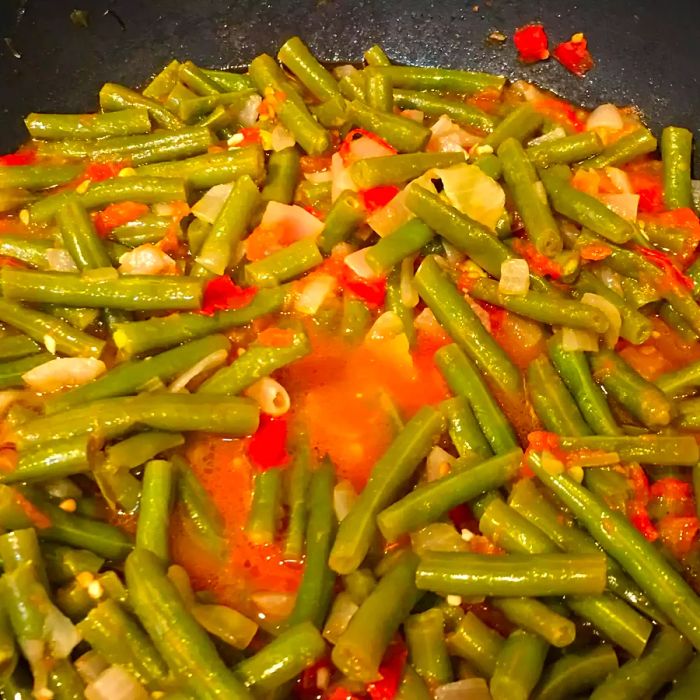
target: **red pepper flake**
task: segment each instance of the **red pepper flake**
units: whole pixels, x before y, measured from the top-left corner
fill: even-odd
[[[396,695],[407,659],[407,649],[402,643],[394,642],[388,648],[379,669],[381,679],[367,684],[367,692],[372,700],[393,700]]]
[[[240,309],[250,304],[257,292],[257,288],[253,287],[242,288],[236,285],[227,274],[209,279],[204,289],[202,307],[198,313],[211,316],[217,311],[231,309]]]
[[[587,47],[587,39],[583,33],[577,33],[572,36],[570,41],[563,42],[556,46],[552,52],[555,59],[559,61],[562,65],[577,76],[582,77],[593,67],[594,63],[591,55]]]
[[[363,204],[369,214],[387,205],[400,191],[399,187],[392,185],[379,186],[366,190],[360,192]]]
[[[634,250],[643,256],[650,262],[663,271],[666,283],[672,289],[677,289],[679,288],[692,291],[694,287],[693,279],[683,274],[666,254],[657,250],[635,245]]]
[[[555,280],[561,278],[563,271],[561,265],[539,252],[531,242],[521,239],[515,239],[513,246],[515,251],[527,261],[530,269],[543,276],[547,276]]]
[[[98,235],[105,238],[114,229],[129,222],[139,218],[149,211],[148,205],[142,203],[130,201],[125,201],[111,204],[94,215],[93,219]]]
[[[520,58],[523,62],[530,63],[545,60],[551,55],[548,49],[548,37],[542,24],[532,23],[519,28],[515,31],[513,39]]]
[[[609,246],[602,244],[588,244],[580,247],[579,250],[580,257],[584,260],[591,261],[600,261],[605,259],[611,255],[612,250]]]
[[[0,156],[0,166],[17,166],[30,165],[35,163],[37,159],[36,151],[31,149],[19,149],[17,152]]]
[[[286,417],[273,418],[263,413],[260,417],[260,423],[258,429],[251,439],[248,445],[248,454],[253,463],[262,470],[286,466],[290,459],[286,447],[288,429]]]

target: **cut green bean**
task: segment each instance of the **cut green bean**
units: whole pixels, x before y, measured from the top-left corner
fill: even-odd
[[[430,687],[446,684],[453,680],[452,668],[450,662],[445,641],[444,620],[442,612],[436,607],[425,612],[410,616],[404,623],[404,630],[409,651],[411,665],[426,683]]]
[[[693,137],[691,131],[678,127],[669,126],[662,131],[661,148],[663,167],[664,189],[664,203],[668,209],[683,207],[693,208],[691,178],[692,143]]]
[[[269,469],[256,474],[254,479],[252,504],[246,525],[246,531],[250,540],[257,544],[270,544],[274,541],[277,531],[279,521],[282,481],[281,469]]]
[[[609,166],[618,166],[626,163],[638,157],[655,151],[657,147],[657,140],[648,129],[642,127],[622,137],[615,141],[596,156],[584,162],[583,167],[592,168],[603,168]]]
[[[379,69],[389,77],[394,87],[415,90],[432,90],[471,94],[489,88],[501,89],[505,83],[505,77],[485,73],[429,67],[401,66],[386,66]]]
[[[575,134],[529,146],[525,152],[530,161],[537,167],[546,167],[557,164],[568,164],[587,159],[600,153],[604,147],[599,135],[594,131],[586,131]]]
[[[138,525],[136,535],[136,546],[154,553],[163,561],[169,561],[169,532],[168,527],[172,500],[174,475],[171,463],[164,460],[152,460],[147,463],[144,470],[143,487],[140,502]]]
[[[402,153],[410,153],[422,149],[428,141],[431,133],[428,128],[409,119],[398,115],[386,113],[373,109],[359,100],[354,100],[349,103],[348,110],[348,119],[353,125],[373,132],[386,141],[397,150]]]
[[[339,94],[337,82],[329,71],[321,65],[298,36],[294,36],[285,42],[278,51],[278,60],[288,68],[313,95],[321,101],[329,99]]]
[[[428,92],[424,92],[408,90],[393,90],[394,104],[403,109],[413,109],[422,111],[426,116],[438,118],[445,114],[459,125],[473,128],[485,133],[492,132],[497,122],[495,118],[478,108],[457,100],[446,99]]]
[[[365,220],[366,213],[360,197],[354,192],[350,190],[345,190],[338,197],[333,204],[326,217],[323,229],[317,240],[318,245],[323,253],[329,254],[334,246],[347,240],[352,234]]]
[[[262,199],[266,201],[275,201],[287,204],[292,204],[294,193],[300,174],[300,157],[299,152],[294,146],[271,153],[268,161],[266,182],[262,192]]]
[[[544,118],[527,102],[509,112],[506,116],[487,137],[483,144],[490,146],[496,151],[503,142],[510,138],[514,139],[521,143],[534,134],[541,126]]]
[[[499,633],[488,626],[470,610],[462,619],[454,632],[448,635],[447,642],[451,654],[464,658],[473,665],[477,672],[487,678],[492,676],[496,667],[497,659],[503,648],[505,641]]]
[[[46,165],[7,166],[0,166],[0,189],[13,188],[24,188],[32,191],[49,188],[67,183],[74,179],[83,171],[83,167],[79,165]]]
[[[165,129],[176,129],[182,126],[182,122],[157,101],[123,86],[113,83],[105,83],[100,91],[99,98],[101,108],[107,112],[118,111],[131,108],[139,108],[146,109],[153,120],[161,127]]]
[[[495,668],[489,686],[493,700],[527,700],[538,681],[543,669],[548,646],[544,639],[532,633],[522,630],[516,630],[507,639],[497,659]]]
[[[290,280],[301,275],[324,262],[321,253],[314,239],[307,238],[291,244],[285,248],[270,254],[266,258],[245,264],[245,276],[249,284],[261,287],[271,287]]]

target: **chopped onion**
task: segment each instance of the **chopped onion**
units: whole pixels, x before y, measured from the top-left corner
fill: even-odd
[[[233,188],[233,183],[224,183],[212,187],[194,204],[191,210],[192,214],[197,218],[207,223],[212,224],[220,212],[226,200],[229,196]]]
[[[371,229],[381,237],[385,237],[393,232],[399,227],[414,217],[414,214],[405,205],[407,194],[405,187],[383,207],[379,208],[367,218],[367,223]]]
[[[43,489],[51,496],[56,499],[63,500],[71,498],[76,499],[82,495],[82,490],[72,481],[68,478],[57,478],[41,482]]]
[[[494,231],[497,223],[505,210],[505,193],[502,187],[492,178],[487,175],[477,166],[464,163],[460,163],[447,168],[434,170],[435,175],[442,181],[444,193],[450,203],[459,211]]]
[[[344,479],[335,485],[333,493],[333,503],[336,516],[339,522],[345,518],[351,509],[357,499],[357,494],[353,486],[349,481]]]
[[[55,605],[50,604],[45,611],[44,630],[44,635],[50,649],[53,657],[61,659],[68,658],[73,650],[81,641],[81,636],[76,627]]]
[[[430,335],[435,335],[438,333],[444,332],[441,325],[437,320],[434,314],[430,308],[426,307],[415,318],[414,323],[415,329]]]
[[[545,133],[538,137],[532,139],[528,142],[527,146],[533,146],[557,140],[567,136],[566,131],[562,127],[558,126],[553,129]]]
[[[412,120],[422,124],[425,116],[423,111],[415,109],[406,109],[401,112],[401,116]]]
[[[323,273],[319,273],[309,277],[302,283],[303,285],[298,293],[294,302],[294,309],[298,312],[303,314],[312,315],[316,314],[319,309],[327,298],[334,292],[337,286],[337,280],[333,276]]]
[[[209,370],[222,365],[226,362],[229,353],[224,349],[220,349],[203,358],[190,368],[186,370],[172,381],[167,390],[174,393],[184,390],[192,379]]]
[[[29,388],[37,392],[48,393],[71,387],[79,386],[88,383],[106,372],[105,363],[94,358],[76,358],[57,358],[44,363],[33,368],[22,375],[22,379]]]
[[[79,656],[74,665],[77,671],[80,676],[86,684],[93,682],[99,675],[109,667],[108,663],[97,651],[91,650]]]
[[[414,266],[416,255],[408,256],[402,260],[400,271],[400,296],[402,304],[408,308],[413,308],[419,304],[419,297],[414,278]]]
[[[56,271],[67,272],[76,272],[78,269],[73,259],[67,250],[60,248],[49,248],[46,252],[46,257],[48,264],[48,269]]]
[[[238,121],[242,127],[252,127],[258,119],[260,106],[262,102],[262,97],[259,95],[252,95],[246,102],[238,114]]]
[[[158,202],[152,205],[152,210],[155,215],[159,216],[163,216],[167,217],[175,215],[176,211],[172,203],[168,202]]]
[[[353,74],[359,70],[356,67],[350,64],[346,64],[338,66],[333,69],[333,73],[338,80]]]
[[[606,265],[601,265],[594,269],[594,273],[605,285],[607,287],[621,296],[624,296],[624,292],[619,274]]]
[[[638,194],[601,194],[597,197],[610,209],[626,220],[634,222],[637,218],[638,209],[640,197]]]
[[[177,274],[178,270],[175,260],[157,246],[150,243],[146,243],[135,248],[122,255],[119,259],[119,272],[126,275],[138,274],[141,275],[150,275]]]
[[[359,277],[366,280],[378,279],[379,277],[369,265],[365,259],[369,248],[362,248],[348,255],[344,259],[344,264],[354,272]]]
[[[501,276],[499,282],[498,289],[501,294],[508,295],[525,295],[529,289],[530,278],[529,277],[529,267],[527,261],[523,259],[511,259],[503,262],[501,266]]]
[[[296,143],[294,136],[281,124],[277,124],[273,129],[271,135],[271,143],[273,151],[280,151],[286,148],[293,147]]]
[[[603,335],[604,342],[609,348],[614,348],[619,338],[621,326],[621,315],[618,308],[612,302],[600,295],[587,292],[581,298],[581,303],[597,308],[605,315],[610,325]]]
[[[257,381],[244,391],[245,395],[257,402],[262,413],[274,417],[278,417],[283,415],[289,411],[290,405],[290,398],[288,393],[284,387],[278,382],[270,377],[264,377]]]
[[[430,551],[441,552],[469,551],[469,547],[467,543],[452,525],[447,523],[434,523],[420,529],[411,534],[411,541],[412,547],[417,554],[422,555]]]
[[[562,327],[562,348],[566,351],[580,351],[597,352],[599,348],[598,343],[599,343],[598,336],[591,331],[567,327]]]
[[[437,687],[434,692],[435,700],[493,700],[486,681],[482,678],[468,678]]]
[[[313,183],[317,183],[332,182],[333,178],[332,170],[322,170],[314,172],[304,173],[304,178],[309,181]]]
[[[287,617],[291,612],[294,606],[295,600],[295,595],[287,592],[267,591],[262,591],[251,594],[250,598],[259,610],[266,616],[278,619]]]
[[[386,311],[377,318],[371,327],[368,334],[368,338],[372,340],[385,340],[393,338],[403,333],[404,329],[403,324],[399,316],[394,311]]]
[[[332,644],[335,644],[340,636],[346,629],[359,607],[347,592],[341,591],[334,600],[333,605],[322,632],[322,636]]]
[[[332,174],[331,198],[333,202],[339,197],[342,192],[347,190],[356,191],[358,189],[349,173],[349,169],[345,167],[342,157],[339,153],[335,153],[331,158],[331,176]]]
[[[492,330],[491,325],[491,320],[489,315],[487,311],[468,295],[465,295],[465,298],[472,310],[479,319],[488,332],[491,333]]]
[[[436,445],[431,450],[426,460],[426,477],[427,481],[433,481],[442,477],[449,473],[450,469],[456,458],[452,455],[442,448]]]
[[[348,166],[357,161],[372,158],[390,156],[395,155],[395,150],[374,138],[366,136],[361,136],[346,143],[348,147],[344,154],[344,164]]]
[[[114,665],[104,671],[91,683],[85,689],[85,700],[149,700],[149,694],[134,676],[121,666]]]
[[[3,391],[0,391],[0,418],[5,416],[13,404],[17,403],[22,403],[23,399],[32,397],[32,395],[28,392],[20,390],[7,390]]]
[[[290,238],[295,241],[307,238],[316,238],[321,232],[324,226],[322,221],[300,206],[283,204],[275,201],[269,201],[265,209],[260,224],[261,228],[273,230],[282,227]]]
[[[618,130],[622,129],[624,125],[621,113],[615,105],[608,103],[599,106],[592,111],[587,119],[585,127],[588,131],[601,128],[613,130]]]
[[[440,152],[464,152],[464,150],[481,142],[482,138],[468,132],[463,129],[446,115],[442,115],[430,128],[432,134],[426,148],[427,151]]]
[[[526,101],[531,102],[536,100],[543,96],[543,92],[532,84],[524,80],[516,80],[511,86],[512,91],[521,97]]]
[[[618,191],[620,193],[625,194],[629,194],[633,193],[633,190],[630,179],[627,173],[619,168],[609,166],[605,168],[605,172],[612,183]]]
[[[455,267],[465,259],[465,254],[460,251],[446,240],[443,238],[443,247],[445,254],[446,259],[451,266]]]

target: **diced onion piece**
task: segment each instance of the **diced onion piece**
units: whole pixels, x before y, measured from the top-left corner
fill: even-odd
[[[486,681],[482,678],[468,678],[437,687],[434,692],[435,700],[493,700]]]
[[[562,348],[566,351],[580,351],[597,352],[599,348],[598,336],[594,332],[581,329],[566,327],[562,327]]]
[[[143,275],[151,275],[176,274],[178,270],[175,260],[157,246],[150,243],[145,243],[123,254],[119,259],[120,266],[119,272],[126,275],[136,274]]]
[[[440,152],[463,152],[464,150],[481,142],[482,138],[466,131],[453,121],[446,115],[442,115],[430,128],[432,134],[426,148],[427,151]]]
[[[401,116],[412,120],[422,124],[424,120],[424,112],[420,110],[414,109],[406,109],[401,112]]]
[[[479,167],[465,163],[460,163],[447,168],[434,170],[435,175],[442,181],[445,195],[450,203],[460,212],[481,223],[493,231],[505,208],[505,193],[503,189],[495,180],[484,173]]]
[[[414,268],[415,256],[408,256],[401,261],[400,276],[400,296],[402,304],[408,308],[413,308],[419,304],[419,297],[414,278]]]
[[[358,276],[363,279],[368,280],[376,279],[379,277],[369,265],[366,260],[368,248],[363,248],[347,255],[344,259],[344,264]]]
[[[331,200],[334,202],[340,195],[345,190],[357,191],[357,187],[350,174],[349,169],[344,164],[343,159],[339,153],[335,153],[331,158]]]
[[[273,151],[280,151],[286,148],[294,146],[296,143],[294,136],[281,124],[277,124],[273,129],[271,135],[271,143]]]
[[[621,296],[624,296],[624,292],[619,274],[606,265],[601,265],[594,270],[594,273],[605,285],[607,287]]]
[[[72,651],[81,642],[81,636],[76,627],[67,616],[62,613],[56,606],[50,605],[45,612],[44,630],[49,647],[54,658],[64,659],[69,657]]]
[[[455,267],[465,259],[465,254],[460,251],[454,246],[447,241],[443,239],[443,247],[445,254],[446,259],[451,266]]]
[[[298,293],[294,302],[294,309],[298,312],[303,314],[312,315],[316,314],[319,309],[327,298],[333,293],[337,285],[337,281],[333,276],[322,273],[308,277],[302,284],[301,290]]]
[[[346,165],[349,165],[357,161],[372,158],[390,156],[395,155],[395,150],[377,139],[366,136],[359,136],[361,137],[350,140],[344,156]]]
[[[582,303],[599,309],[608,319],[609,325],[603,336],[606,345],[613,349],[619,338],[621,326],[621,315],[619,310],[612,302],[600,295],[587,292],[581,298]]]
[[[238,121],[242,127],[252,127],[258,119],[260,106],[262,102],[262,97],[259,95],[252,95],[246,102],[238,114]]]
[[[197,218],[207,223],[212,224],[220,212],[226,200],[229,196],[233,188],[233,183],[225,183],[216,185],[209,189],[193,206],[191,210],[192,214]]]
[[[452,525],[447,523],[434,523],[420,529],[411,534],[411,543],[412,547],[417,554],[422,555],[430,552],[469,551],[468,545]]]
[[[265,209],[260,224],[260,228],[271,230],[279,228],[284,230],[289,238],[296,241],[308,238],[317,238],[324,226],[322,221],[300,206],[283,204],[275,201],[269,201]]]
[[[616,167],[609,166],[605,168],[605,172],[612,183],[618,191],[619,193],[626,194],[634,193],[629,176],[626,172]]]
[[[612,130],[619,130],[623,128],[624,124],[620,111],[614,104],[607,103],[599,106],[592,111],[589,115],[586,122],[585,128],[589,131],[602,128]]]
[[[333,503],[336,516],[339,522],[347,516],[358,497],[357,493],[350,482],[347,480],[341,480],[335,486],[333,492]]]
[[[394,338],[404,332],[403,323],[397,314],[392,311],[386,311],[377,318],[371,327],[368,334],[368,338],[372,340],[385,340]]]
[[[371,229],[381,237],[385,237],[392,233],[399,227],[414,217],[414,215],[407,207],[405,203],[407,195],[406,189],[403,189],[384,206],[373,212],[367,219],[367,223]]]
[[[73,259],[67,250],[60,248],[49,248],[46,252],[46,257],[48,264],[48,269],[56,271],[67,272],[76,272],[78,269]]]
[[[356,73],[358,69],[354,66],[350,64],[345,64],[336,67],[332,70],[335,76],[338,80],[353,74]]]
[[[279,619],[287,617],[291,612],[294,606],[295,600],[295,595],[287,592],[267,591],[262,591],[251,594],[250,598],[259,610],[266,616]]]
[[[192,379],[207,371],[220,366],[226,362],[229,353],[224,349],[220,349],[203,358],[194,365],[175,378],[169,386],[168,391],[176,393],[184,390]]]
[[[336,643],[339,637],[345,630],[353,617],[359,608],[352,598],[347,592],[343,591],[334,600],[331,612],[327,619],[321,635],[332,644]]]
[[[526,260],[518,258],[504,261],[501,266],[501,276],[499,282],[498,289],[501,294],[508,295],[525,295],[529,289],[530,278],[529,277],[529,267]]]
[[[457,595],[448,594],[445,598],[446,604],[452,607],[457,607],[461,606],[463,601],[461,596]]]
[[[332,170],[322,170],[314,172],[304,173],[304,178],[309,181],[313,183],[317,183],[332,182],[333,178]]]
[[[634,222],[637,218],[640,196],[637,194],[601,194],[597,197],[610,209],[626,220]]]
[[[88,684],[97,679],[102,672],[106,670],[109,666],[108,662],[97,652],[93,650],[89,651],[81,655],[74,663],[76,670],[85,683]]]
[[[492,330],[491,325],[491,320],[489,315],[487,311],[468,295],[465,295],[465,298],[472,310],[479,319],[488,332],[491,333]]]
[[[528,102],[531,102],[540,99],[544,93],[531,83],[524,80],[517,80],[512,83],[511,88],[514,92]]]
[[[558,126],[553,129],[537,137],[530,140],[527,145],[529,146],[533,146],[557,140],[566,137],[567,133],[562,127]]]
[[[47,393],[70,387],[80,386],[94,380],[106,371],[105,363],[95,358],[57,358],[44,363],[33,368],[22,375],[23,382],[31,389],[36,392]]]
[[[432,336],[437,336],[444,334],[444,330],[438,321],[430,308],[426,307],[415,317],[414,324],[416,330]]]
[[[85,700],[149,700],[149,694],[134,676],[121,666],[114,665],[104,671],[91,683],[85,689]]]
[[[271,377],[264,377],[257,381],[244,391],[245,395],[257,402],[262,413],[275,417],[281,416],[288,412],[290,407],[290,398],[288,393],[282,385]]]
[[[433,481],[442,477],[449,473],[450,469],[456,458],[442,448],[436,445],[431,450],[426,460],[426,477],[427,481]]]
[[[176,210],[173,204],[169,202],[157,202],[152,205],[152,210],[155,215],[160,216],[172,216],[176,214]]]

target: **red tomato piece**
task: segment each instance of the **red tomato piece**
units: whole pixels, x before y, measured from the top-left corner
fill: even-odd
[[[546,60],[550,55],[548,48],[548,37],[542,24],[534,23],[519,28],[515,31],[513,39],[520,59],[528,63]]]
[[[259,428],[248,443],[248,454],[253,463],[262,470],[285,466],[289,462],[290,457],[286,449],[287,436],[288,430],[287,421],[285,417],[273,418],[265,414],[261,414]]]
[[[697,517],[693,516],[684,517],[670,516],[663,517],[659,524],[659,533],[664,543],[672,552],[676,557],[681,558],[689,553],[700,529],[700,522]]]
[[[666,477],[659,480],[652,485],[650,489],[650,493],[651,497],[658,497],[676,500],[684,500],[692,497],[693,493],[691,484],[682,480],[670,477]]]
[[[230,277],[226,275],[215,277],[208,281],[204,289],[202,307],[198,313],[206,315],[212,315],[217,311],[231,309],[239,309],[248,305],[253,299],[257,292],[257,288],[253,287],[242,288],[236,285]]]
[[[118,174],[126,165],[125,163],[113,162],[107,162],[103,163],[92,163],[86,167],[81,180],[89,180],[95,182],[106,180],[117,176]]]
[[[585,245],[579,248],[579,253],[582,259],[590,261],[600,261],[605,259],[611,255],[612,250],[608,245],[602,244],[591,244]]]
[[[640,198],[638,208],[639,213],[655,213],[660,212],[664,209],[663,190],[663,186],[661,178],[652,174],[641,171],[629,170],[627,172],[633,192],[639,195]]]
[[[243,127],[237,132],[243,136],[243,140],[237,143],[236,146],[239,147],[261,143],[260,129],[255,127]]]
[[[531,242],[521,239],[516,239],[513,246],[516,252],[526,260],[530,269],[543,276],[547,276],[555,280],[560,278],[562,274],[562,268],[558,263],[539,252]]]
[[[398,152],[387,142],[376,134],[367,130],[360,128],[356,128],[348,132],[337,151],[346,165],[351,161],[351,153],[353,141],[362,137],[366,137],[388,151],[394,154]]]
[[[344,265],[340,273],[341,277],[339,280],[340,285],[352,295],[364,301],[368,304],[375,307],[383,305],[386,295],[386,278],[380,278],[373,280],[364,279],[360,277],[347,266]]]
[[[270,347],[289,347],[292,343],[295,335],[292,329],[271,326],[258,334],[256,343]]]
[[[659,533],[651,520],[644,505],[637,501],[633,501],[628,504],[628,517],[633,526],[649,541],[652,542],[659,538]]]
[[[664,272],[665,282],[672,288],[683,288],[692,291],[694,287],[693,279],[683,274],[666,254],[657,250],[635,245],[634,249],[649,261]]]
[[[364,207],[370,213],[385,206],[399,193],[400,189],[394,185],[379,186],[360,192]]]
[[[571,40],[566,42],[561,43],[554,48],[553,53],[554,58],[559,61],[562,65],[577,76],[582,77],[593,67],[594,63],[591,55],[587,47],[587,39],[581,32],[572,36]]]
[[[96,213],[93,220],[98,234],[102,237],[106,237],[113,229],[139,218],[149,211],[148,205],[142,203],[130,201],[125,201],[108,205],[106,208]]]
[[[396,695],[407,658],[407,649],[402,643],[394,642],[388,648],[379,669],[381,679],[368,684],[367,691],[372,700],[393,700]]]
[[[37,158],[36,151],[29,149],[19,149],[17,152],[0,156],[0,166],[13,166],[30,165],[36,162]]]

